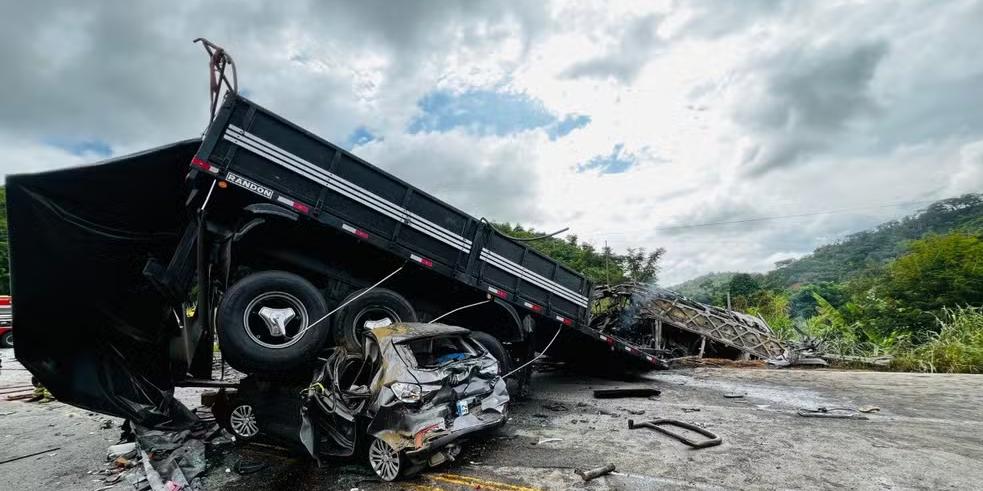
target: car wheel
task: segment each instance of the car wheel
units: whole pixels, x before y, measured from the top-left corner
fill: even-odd
[[[0,347],[7,348],[14,348],[14,343],[13,334],[11,330],[3,335],[0,339]]]
[[[333,328],[336,345],[345,346],[349,351],[361,352],[364,341],[364,332],[366,325],[387,320],[394,324],[402,322],[417,322],[417,316],[413,307],[404,297],[393,291],[377,287],[353,301],[340,311]],[[360,290],[346,297],[342,304],[361,293],[365,290]]]
[[[259,428],[254,407],[247,403],[238,403],[233,405],[228,415],[227,428],[236,438],[236,440],[245,443],[254,440],[259,434]]]
[[[221,427],[234,436],[237,442],[246,443],[255,439],[260,434],[255,407],[234,395],[219,397],[211,407],[212,414]]]
[[[327,313],[325,302],[319,291],[309,282],[300,276],[280,271],[266,271],[247,276],[228,289],[218,308],[217,322],[220,347],[224,359],[234,368],[247,373],[264,372],[282,372],[300,366],[313,360],[331,333],[327,321],[309,328]]]
[[[382,439],[374,438],[368,449],[368,463],[379,477],[384,481],[394,481],[400,476],[403,465],[403,458],[399,452]]]
[[[479,331],[471,331],[471,337],[485,348],[499,363],[499,374],[504,375],[512,370],[512,364],[508,353],[503,344],[495,337],[487,333]]]

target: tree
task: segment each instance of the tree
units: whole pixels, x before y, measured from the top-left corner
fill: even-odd
[[[938,331],[938,321],[944,308],[951,308],[983,305],[983,240],[977,235],[960,232],[953,232],[943,235],[932,235],[909,244],[909,252],[890,263],[878,273],[859,278],[850,285],[853,292],[850,308],[857,322],[881,336],[894,332],[905,332],[923,337],[929,332]]]
[[[627,278],[631,281],[648,284],[655,284],[657,281],[657,274],[660,268],[658,262],[666,252],[664,248],[659,248],[647,254],[644,248],[635,249],[629,248],[626,255],[621,257],[621,261]]]
[[[753,275],[746,273],[737,273],[730,279],[728,286],[728,290],[732,297],[736,297],[739,296],[748,298],[760,289],[758,282]]]

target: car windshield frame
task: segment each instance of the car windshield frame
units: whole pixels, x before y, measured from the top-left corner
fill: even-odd
[[[439,369],[458,362],[471,360],[484,356],[486,350],[468,335],[455,333],[410,339],[395,343],[396,349],[401,351],[405,361],[414,369],[431,370]],[[458,341],[457,349],[463,348],[465,349],[441,354],[434,354],[434,349],[438,349],[442,347],[434,344],[447,341]],[[433,362],[422,363],[420,354],[430,353],[430,358]],[[451,355],[465,353],[464,357],[455,357]],[[416,347],[425,348],[418,351]]]

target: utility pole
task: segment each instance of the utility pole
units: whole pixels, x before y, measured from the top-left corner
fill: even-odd
[[[609,251],[608,245],[606,240],[604,241],[605,263],[605,273],[606,283],[610,286],[610,277],[608,265]]]

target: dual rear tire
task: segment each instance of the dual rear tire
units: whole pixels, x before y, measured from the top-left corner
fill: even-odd
[[[218,308],[217,315],[218,337],[224,359],[235,369],[248,373],[267,373],[286,372],[312,363],[332,337],[335,344],[356,352],[361,351],[366,328],[387,323],[413,322],[417,320],[416,312],[406,299],[391,290],[377,288],[367,292],[360,290],[349,296],[342,303],[352,300],[346,307],[329,318],[323,319],[329,311],[324,298],[315,286],[301,276],[281,271],[264,271],[247,276],[230,287],[226,292]]]

